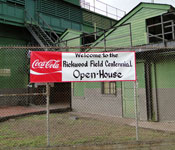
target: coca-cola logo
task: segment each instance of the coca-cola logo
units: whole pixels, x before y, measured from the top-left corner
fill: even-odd
[[[58,52],[52,52],[44,51],[46,52],[40,51],[33,51],[31,52],[30,65],[30,82],[36,83],[39,82],[58,82],[62,81],[62,53]]]
[[[58,69],[59,68],[59,64],[60,60],[50,59],[52,60],[45,61],[41,61],[38,59],[36,59],[32,64],[32,68],[35,69],[41,68],[42,70],[42,68],[47,69]]]

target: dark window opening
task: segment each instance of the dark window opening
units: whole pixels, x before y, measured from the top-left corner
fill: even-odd
[[[160,25],[161,19],[159,15],[158,17],[154,17],[146,20],[148,36],[149,40],[149,43],[156,43],[162,41],[162,37],[161,32],[162,32],[161,23]]]
[[[147,19],[146,22],[147,30],[148,42],[151,43],[164,42],[168,41],[173,40],[175,39],[175,32],[174,34],[175,28],[175,12],[170,12],[172,13],[163,14],[162,16],[158,16],[151,18]]]
[[[89,35],[85,33],[84,32],[81,36],[83,37],[81,39],[82,43],[81,41],[83,49],[82,47],[81,50],[82,51],[86,50],[85,49],[85,47],[87,47],[91,45],[99,36],[93,35],[91,34]]]

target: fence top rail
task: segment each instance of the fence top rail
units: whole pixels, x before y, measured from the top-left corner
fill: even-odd
[[[25,93],[21,94],[0,94],[0,97],[4,97],[17,96],[45,96],[47,94],[45,93]]]
[[[101,49],[107,49],[116,50],[120,50],[124,49],[122,50],[132,49],[132,51],[134,51],[138,49],[157,49],[161,50],[161,49],[165,50],[174,49],[175,51],[175,47],[163,47],[159,46],[161,47],[157,46],[145,46],[129,47],[96,47],[84,46],[80,46],[68,47],[70,46],[62,47],[58,47],[54,46],[50,47],[46,47],[30,46],[2,46],[1,45],[0,50],[7,49],[20,49],[24,50],[22,49],[31,50],[40,50],[44,49],[42,50],[49,49],[47,50],[53,49],[51,50],[56,49],[57,51],[57,49],[61,51],[61,49],[86,49],[93,48],[90,50]]]

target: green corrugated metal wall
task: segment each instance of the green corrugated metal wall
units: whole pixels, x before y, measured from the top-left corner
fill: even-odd
[[[156,8],[156,9],[151,7],[149,4],[150,8],[146,7],[143,7],[139,9],[136,8],[137,10],[133,15],[129,17],[121,23],[119,22],[118,26],[119,25],[128,24],[128,25],[118,27],[117,29],[107,36],[106,46],[113,47],[113,46],[118,47],[126,47],[131,46],[131,42],[130,33],[131,31],[132,32],[132,45],[134,46],[147,44],[146,25],[146,19],[155,16],[162,14],[168,11],[168,6],[167,9],[162,9],[162,6]],[[122,88],[122,93],[125,93],[123,100],[123,113],[124,117],[129,117],[133,118],[135,114],[134,109],[134,102],[133,83],[127,81],[127,85],[123,85]],[[139,84],[139,89],[143,89],[144,92],[145,90],[145,82],[144,67],[144,63],[137,63],[136,68],[137,66],[137,76]],[[95,43],[99,42],[97,45],[93,44],[98,47],[103,47],[104,45],[103,37],[100,38],[100,39],[95,42]],[[160,82],[161,78],[162,77],[166,77],[164,76],[168,74],[166,73],[165,73],[159,77],[158,78]],[[101,86],[97,86],[92,84],[91,88],[101,88]],[[132,90],[127,91],[129,90],[126,88],[132,88]],[[167,66],[165,63],[164,65],[167,70]],[[94,51],[102,51],[100,50],[91,50]],[[130,32],[130,26],[129,24],[131,24],[131,30]],[[83,88],[87,88],[88,86],[87,85]],[[160,75],[162,71],[159,70]],[[168,87],[169,86],[171,85],[167,83]],[[159,83],[159,86],[161,86],[161,83]],[[126,97],[127,97],[129,98],[127,100]],[[173,66],[173,62],[172,65],[169,66]],[[108,31],[111,32],[111,31],[112,30]],[[108,34],[108,33],[109,32],[105,33]],[[172,75],[173,77],[173,72]]]
[[[157,82],[156,86],[158,86],[155,88],[174,88],[175,86],[174,78],[175,72],[174,65],[175,67],[175,58],[166,57],[168,58],[163,57],[165,58],[161,60],[156,62],[156,84]]]
[[[96,23],[96,26],[100,29],[108,29],[116,23],[116,21],[103,16],[98,14],[93,13],[87,10],[83,10],[82,14],[83,20],[83,24],[88,25],[94,26],[94,23]]]
[[[0,1],[0,22],[7,24],[11,24],[14,25],[18,24],[18,26],[24,26],[24,5],[17,5],[14,3],[10,3],[2,1]]]
[[[80,0],[63,0],[65,1],[75,5],[80,6]]]
[[[132,43],[135,47],[135,45],[140,45],[147,44],[146,27],[146,21],[144,21],[148,18],[159,15],[163,13],[167,12],[167,11],[169,7],[167,5],[166,8],[162,9],[164,7],[158,5],[159,7],[152,5],[154,6],[152,9],[152,6],[148,4],[142,4],[148,8],[143,7],[139,9],[136,8],[137,11],[131,16],[126,20],[123,23],[121,19],[122,24],[118,24],[121,25],[123,24],[125,26],[120,26],[114,31],[110,34],[108,35],[108,32],[106,33],[108,36],[105,38],[107,39],[106,44],[107,47],[126,47],[131,46],[130,29],[130,23],[131,25],[132,39]],[[143,88],[145,88],[145,81],[141,72],[138,71],[139,78],[139,86]],[[98,47],[102,47],[104,46],[103,35],[100,39],[95,42],[94,43],[100,42],[96,45]],[[92,52],[95,51],[103,51],[100,49],[94,49],[90,51]],[[96,87],[94,84],[94,88]],[[101,42],[98,41],[102,40]],[[111,31],[111,30],[109,31],[110,33]],[[147,7],[149,6],[150,8]],[[156,9],[154,8],[157,7]]]
[[[17,5],[23,5],[24,7],[25,3],[25,0],[7,0],[7,2],[15,3]]]
[[[147,43],[146,26],[146,21],[144,21],[148,18],[152,18],[151,17],[159,15],[164,13],[167,12],[167,11],[159,9],[143,8],[139,11],[139,12],[127,21],[125,22],[127,23],[131,23],[132,28],[132,32],[133,46],[137,46],[140,45],[149,44]]]
[[[83,82],[78,82],[80,83],[72,83],[73,85],[73,95],[76,96],[80,97],[84,97],[85,92],[84,94],[85,90],[85,84],[87,83]]]
[[[65,41],[63,45],[62,43],[60,46],[65,47],[63,46],[73,47],[77,47],[81,45],[81,39],[80,38],[76,38],[75,37],[79,37],[82,33],[78,31],[68,30],[59,38],[63,41]],[[80,49],[76,48],[78,49],[69,49],[70,52],[80,52]],[[75,38],[74,40],[69,40],[70,39],[72,38]],[[66,42],[67,39],[68,41]],[[67,50],[62,50],[65,51]]]
[[[174,68],[175,64],[175,58],[174,53],[167,53],[165,54],[156,54],[156,56],[153,56],[151,67],[151,78],[152,98],[152,104],[153,114],[152,119],[156,121],[167,120],[173,120],[174,118],[173,114],[171,117],[171,115],[174,109],[174,94],[173,92],[175,88],[175,72]]]
[[[124,26],[120,26],[108,36],[107,35],[107,40],[106,45],[109,47],[114,47],[112,46],[121,47],[126,47],[131,46],[130,29],[129,25],[131,22],[132,41],[132,45],[135,46],[147,44],[146,25],[146,21],[144,21],[148,18],[162,14],[166,12],[168,11],[166,10],[158,9],[144,8],[143,8],[138,11],[138,12],[123,23],[124,24],[128,24],[128,25]],[[105,43],[101,42],[95,46],[98,46],[96,47],[104,46],[104,44]],[[117,37],[116,38],[115,40],[109,40],[113,38],[113,37]],[[103,37],[99,39],[99,42],[102,38],[103,40]],[[106,34],[108,35],[108,31]]]
[[[105,29],[109,28],[116,23],[116,21],[95,13],[93,13],[89,11],[73,5],[71,5],[67,3],[63,3],[62,1],[48,0],[39,0],[37,3],[37,11],[42,14],[41,15],[48,23],[50,25],[56,30],[58,30],[62,31],[68,28],[71,29],[87,32],[93,32],[94,25],[95,21],[97,25],[97,28],[101,29]]]
[[[134,118],[135,116],[135,110],[134,93],[134,82],[122,82],[122,91],[123,107],[123,116],[127,118]],[[145,73],[144,67],[144,63],[139,62],[139,63],[136,64],[136,68],[137,78],[138,84],[139,82],[138,87],[140,89],[145,90],[145,76],[144,71]]]
[[[122,82],[122,92],[123,108],[123,117],[130,118],[134,118],[135,113],[134,104],[135,104],[134,101],[134,92],[133,88],[134,90],[133,86],[134,82]]]
[[[73,5],[72,3],[73,3],[77,4],[78,2],[70,0],[67,0],[67,2],[55,0],[29,0],[31,1],[25,0],[0,0],[0,22],[2,22],[6,24],[10,24],[20,26],[26,26],[24,25],[25,17],[25,10],[24,12],[25,8],[31,16],[36,19],[38,18],[37,16],[38,12],[48,24],[56,31],[61,34],[64,30],[68,28],[81,31],[87,32],[92,31],[94,27],[93,24],[94,21],[97,21],[97,27],[101,29],[112,27],[110,26],[117,22],[116,21],[88,11],[84,9],[77,5]],[[90,16],[91,18],[92,19],[87,21],[87,17],[84,16]]]
[[[25,71],[26,71],[27,63],[26,65],[27,61],[26,51],[24,50],[14,50],[1,49],[0,52],[0,69],[9,69],[10,71],[10,76],[1,76],[0,79],[0,88],[23,88],[27,86],[28,82],[28,76]],[[21,28],[9,26],[10,25],[0,25],[0,46],[4,46],[9,45],[13,46],[14,45],[26,45],[27,43],[27,38],[25,30],[22,30]],[[25,39],[24,37],[25,35]]]
[[[20,50],[8,50],[6,49],[2,50],[1,48],[0,55],[0,69],[9,69],[10,71],[10,75],[8,76],[1,76],[0,79],[0,88],[12,89],[13,88],[26,88],[28,83],[28,74],[24,71],[26,71],[25,69],[27,66],[27,59],[26,52],[24,50],[18,51]]]
[[[172,56],[158,55],[157,55],[150,60],[152,61],[151,68],[151,83],[152,83],[151,85],[153,89],[158,88],[174,88],[175,86],[174,78],[175,72],[174,68],[175,64],[175,58],[172,53]]]
[[[106,38],[106,46],[109,47],[114,47],[114,46],[118,47],[129,46],[131,45],[130,30],[130,26],[129,24],[124,26],[119,27],[113,32],[108,36]],[[104,40],[103,40],[98,44],[95,46],[100,47],[104,47],[105,43],[104,45]],[[98,50],[94,50],[92,51],[96,51]],[[99,51],[101,51],[100,49]]]
[[[26,39],[26,37],[31,35],[27,31],[25,33],[18,28],[14,28],[14,26],[24,27],[25,15],[24,11],[26,8],[30,14],[33,18],[37,19],[36,13],[38,12],[44,19],[53,29],[57,31],[61,34],[65,29],[73,29],[79,31],[83,30],[85,32],[89,32],[94,30],[93,23],[89,22],[85,24],[82,15],[83,12],[86,13],[86,10],[82,9],[78,6],[69,4],[68,1],[77,5],[77,1],[65,0],[67,1],[65,4],[63,1],[51,0],[36,0],[38,1],[32,0],[0,0],[0,23],[6,24],[8,25],[0,26],[0,45],[26,45],[30,38]],[[11,54],[8,50],[7,52],[0,53],[0,69],[10,69],[12,74],[8,77],[2,77],[0,82],[1,82],[0,88],[19,88],[26,87],[28,75],[27,76],[21,68],[25,68],[26,66],[25,61],[26,63],[26,54],[22,52],[18,54],[14,50]],[[62,39],[64,40],[72,38],[81,34],[81,32],[75,32],[71,31]],[[80,39],[76,39],[67,43],[67,46],[77,46],[81,45]],[[78,49],[71,49],[71,51],[81,51]],[[95,18],[103,18],[95,14]],[[110,18],[105,20],[108,22],[111,22]],[[90,13],[91,17],[94,15]],[[16,61],[14,58],[18,58]],[[11,62],[15,61],[15,64]],[[18,80],[19,77],[22,80]],[[100,23],[98,24],[100,27]],[[9,26],[9,24],[13,26]],[[17,57],[13,57],[17,55]],[[11,83],[7,84],[4,83]]]
[[[39,0],[37,4],[39,5],[37,5],[38,7],[38,11],[42,13],[47,14],[54,16],[56,16],[60,18],[63,18],[77,22],[81,22],[82,21],[81,19],[82,17],[80,8],[78,7],[73,6],[66,3],[61,2],[63,1],[47,0]]]
[[[139,90],[140,88],[143,89],[145,89],[145,75],[144,62],[137,62],[136,66],[137,70],[136,69],[137,76],[137,80],[139,84],[138,85]]]

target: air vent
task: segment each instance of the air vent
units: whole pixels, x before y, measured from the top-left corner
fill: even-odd
[[[62,18],[68,19],[76,22],[81,22],[81,12],[79,8],[75,7],[68,3],[64,3],[63,1],[47,0],[41,0],[41,6],[42,7],[38,8],[41,13],[52,15],[52,16],[56,16]]]
[[[8,3],[17,4],[15,5],[20,5],[24,6],[25,4],[25,0],[7,0]]]

